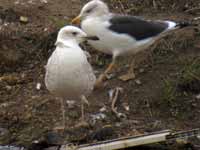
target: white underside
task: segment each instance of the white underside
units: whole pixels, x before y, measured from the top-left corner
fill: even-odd
[[[88,62],[86,57],[84,53],[78,46],[74,48],[70,48],[62,46],[58,46],[49,59],[46,68],[45,82],[46,86],[49,91],[57,96],[70,99],[77,99],[81,97],[83,95],[87,95],[93,90],[93,86],[95,82],[96,78],[90,65]]]
[[[135,54],[146,49],[147,48],[151,45],[158,39],[163,35],[161,33],[160,36],[159,36],[138,41],[137,41],[133,38],[127,34],[120,34],[112,31],[108,29],[109,25],[110,25],[108,21],[109,17],[110,16],[107,16],[103,17],[89,17],[82,21],[81,28],[89,35],[93,35],[98,37],[101,39],[98,41],[89,41],[90,44],[96,49],[104,53],[110,54],[116,56],[120,56],[124,55]],[[165,31],[167,32],[171,30],[175,27],[175,23],[170,21],[166,21],[170,24],[168,29]]]

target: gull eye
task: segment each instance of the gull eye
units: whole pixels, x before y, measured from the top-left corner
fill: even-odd
[[[89,8],[84,12],[88,13],[91,13],[97,6],[98,5],[93,5],[93,7]]]
[[[72,32],[72,35],[76,36],[77,34],[78,36],[78,32]]]
[[[93,9],[94,8],[89,8],[91,9],[86,10],[86,13],[90,13]]]

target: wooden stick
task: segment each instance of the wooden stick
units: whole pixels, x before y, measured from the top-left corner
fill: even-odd
[[[77,146],[66,146],[61,148],[61,150],[108,150],[123,149],[125,148],[137,146],[150,144],[155,143],[163,142],[166,141],[166,136],[171,134],[169,130],[159,132],[150,134],[138,136],[129,137],[125,138],[121,138],[113,140],[103,141],[105,142],[98,142],[93,144],[89,144]]]

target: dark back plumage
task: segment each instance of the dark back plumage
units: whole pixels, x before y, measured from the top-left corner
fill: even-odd
[[[150,21],[144,20],[138,17],[129,16],[115,15],[109,20],[111,22],[111,26],[110,24],[109,29],[113,31],[118,33],[127,34],[133,37],[137,40],[142,40],[148,38],[153,37],[161,33],[167,29],[168,28],[168,24],[167,22],[155,21]]]

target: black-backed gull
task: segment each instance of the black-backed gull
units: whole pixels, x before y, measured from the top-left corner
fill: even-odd
[[[108,7],[103,1],[99,0],[93,0],[85,4],[80,13],[77,17],[72,20],[72,23],[76,24],[81,23],[81,29],[89,35],[96,36],[101,40],[95,41],[88,41],[93,47],[102,52],[112,55],[112,61],[108,67],[103,74],[101,74],[97,80],[96,85],[99,85],[105,78],[107,73],[108,73],[112,70],[117,58],[124,55],[133,55],[146,49],[156,41],[171,31],[180,28],[187,26],[187,23],[177,23],[173,21],[163,20],[147,20],[134,16],[114,14],[110,12]],[[124,78],[133,78],[135,77],[133,69],[133,63],[131,63],[130,68],[127,74],[121,77]]]

